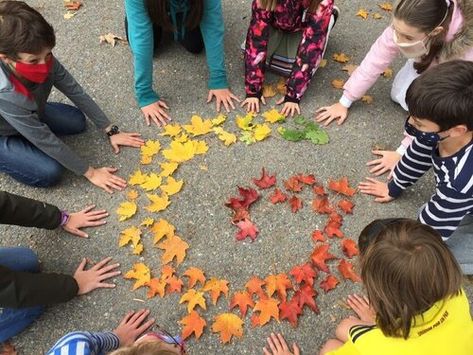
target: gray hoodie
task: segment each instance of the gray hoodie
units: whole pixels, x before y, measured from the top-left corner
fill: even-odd
[[[76,174],[82,175],[87,171],[89,164],[83,160],[52,132],[48,126],[39,119],[44,111],[44,108],[53,86],[54,86],[72,101],[98,128],[102,130],[109,126],[110,122],[104,113],[55,57],[53,66],[46,82],[28,87],[33,97],[29,98],[15,89],[10,80],[11,71],[5,63],[0,62],[0,136],[21,135],[39,149]],[[69,119],[64,116],[64,120]]]

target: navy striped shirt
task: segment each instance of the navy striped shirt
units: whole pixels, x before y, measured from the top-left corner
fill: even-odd
[[[76,331],[68,334],[61,338],[47,353],[47,355],[103,355],[119,348],[119,338],[114,333],[110,332],[96,333]]]
[[[394,169],[393,178],[388,185],[390,196],[396,198],[408,187],[413,184],[433,166],[436,183],[436,192],[422,208],[419,215],[419,221],[436,229],[445,240],[454,232],[465,215],[473,213],[473,140],[454,155],[447,157],[440,157],[437,146],[428,146],[420,143],[415,139]]]

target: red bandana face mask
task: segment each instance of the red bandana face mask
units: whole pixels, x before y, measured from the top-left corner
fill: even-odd
[[[43,64],[28,64],[20,62],[16,62],[15,71],[22,77],[31,82],[40,84],[45,82],[51,70],[53,63],[53,55]]]

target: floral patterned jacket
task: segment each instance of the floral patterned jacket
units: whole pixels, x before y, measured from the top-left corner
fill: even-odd
[[[268,11],[258,6],[258,0],[253,0],[252,9],[252,16],[246,39],[245,62],[245,88],[247,97],[261,97],[263,84],[269,34],[269,26],[284,31],[290,32],[303,31],[302,38],[291,74],[287,82],[287,92],[285,101],[298,103],[304,94],[309,84],[313,74],[318,67],[321,60],[326,40],[326,36],[334,4],[334,0],[322,0],[315,13],[303,13],[309,7],[311,0],[279,0],[274,11]]]

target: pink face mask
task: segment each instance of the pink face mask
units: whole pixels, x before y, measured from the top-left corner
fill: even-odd
[[[53,55],[43,64],[28,64],[17,61],[15,67],[15,71],[21,76],[27,80],[32,82],[41,84],[45,82],[51,70],[53,63]]]
[[[419,58],[425,55],[429,52],[430,48],[426,46],[427,39],[428,41],[429,36],[427,36],[423,39],[415,42],[407,43],[400,43],[395,31],[393,31],[393,41],[399,48],[404,57],[411,59]]]

